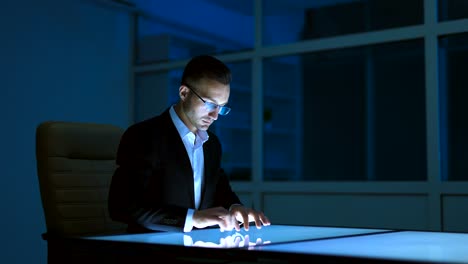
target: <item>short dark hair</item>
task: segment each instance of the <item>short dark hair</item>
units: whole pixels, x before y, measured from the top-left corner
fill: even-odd
[[[231,72],[227,65],[218,59],[212,56],[208,55],[198,55],[200,56],[193,57],[187,64],[184,69],[181,81],[181,85],[196,84],[199,80],[204,79],[214,80],[225,85],[230,84],[232,77]]]

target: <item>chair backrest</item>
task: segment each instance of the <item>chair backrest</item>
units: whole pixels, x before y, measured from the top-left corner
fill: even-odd
[[[88,235],[118,233],[122,232],[127,228],[123,224],[112,221],[109,216],[107,206],[108,190],[115,167],[115,159],[118,146],[123,129],[114,125],[89,123],[50,121],[40,123],[36,131],[36,157],[40,191],[48,235]]]

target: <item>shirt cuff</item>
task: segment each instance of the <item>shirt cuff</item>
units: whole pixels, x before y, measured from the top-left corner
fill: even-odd
[[[193,228],[193,219],[194,209],[188,209],[187,213],[184,227],[183,231],[186,232],[190,232]]]

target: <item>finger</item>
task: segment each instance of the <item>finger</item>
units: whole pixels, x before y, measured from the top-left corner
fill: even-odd
[[[240,211],[242,212],[238,212],[241,216],[242,222],[244,226],[244,228],[247,232],[249,229],[249,213],[248,215],[246,211]]]
[[[257,238],[256,243],[256,245],[261,245],[262,243],[262,239],[261,238]]]
[[[238,221],[236,217],[236,213],[235,212],[231,212],[230,214],[230,218],[232,226],[236,231],[240,231],[240,226]]]
[[[227,243],[225,238],[220,238],[219,246],[223,248],[227,247]]]
[[[267,226],[271,224],[270,220],[262,213],[260,215],[260,219],[263,224],[263,225]]]
[[[220,229],[221,232],[223,232],[227,230],[226,225],[223,223],[219,223],[218,225]]]
[[[235,219],[234,224],[234,228],[237,230],[235,231],[240,231],[240,226],[239,222]]]
[[[240,237],[236,236],[234,240],[234,245],[235,247],[239,247],[241,239]]]
[[[229,222],[231,222],[229,215],[228,216],[224,216],[220,218],[219,217],[219,222],[218,224],[223,231],[231,231],[233,229],[233,225]]]
[[[262,221],[261,221],[259,216],[256,212],[253,216],[254,218],[255,224],[258,230],[259,229],[262,227]]]
[[[236,231],[240,231],[240,226],[236,216],[237,216],[238,211],[237,213],[235,210],[231,210],[229,213],[230,223],[232,226]]]
[[[245,235],[244,238],[244,246],[249,246],[250,244],[250,240],[249,235]]]
[[[244,230],[247,231],[249,230],[249,222],[245,222],[247,223],[244,223]]]
[[[223,217],[223,218],[226,224],[226,229],[230,231],[234,228],[236,228],[235,224],[237,223],[236,219],[230,214]]]

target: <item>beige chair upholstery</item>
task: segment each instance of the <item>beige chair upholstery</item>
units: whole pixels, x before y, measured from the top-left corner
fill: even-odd
[[[115,167],[115,159],[118,146],[123,129],[109,124],[101,124],[70,122],[49,121],[40,124],[37,128],[36,135],[36,156],[40,190],[48,235],[88,235],[118,233],[122,232],[127,228],[120,223],[114,222],[109,218],[107,207],[108,190]]]

